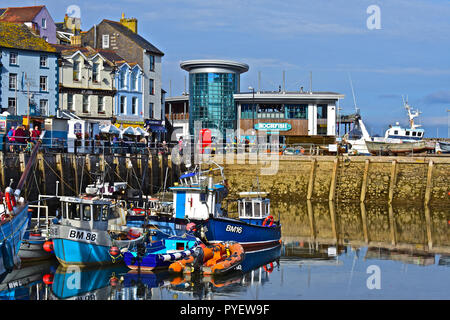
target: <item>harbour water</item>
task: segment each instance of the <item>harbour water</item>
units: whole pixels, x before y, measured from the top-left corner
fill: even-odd
[[[283,225],[281,246],[260,252],[247,253],[241,269],[223,277],[185,277],[172,275],[165,271],[150,273],[131,272],[124,264],[115,264],[105,268],[80,269],[76,267],[62,268],[55,259],[31,264],[22,264],[21,268],[0,276],[0,299],[33,300],[242,300],[353,299],[449,299],[450,271],[450,207],[427,207],[415,204],[398,204],[393,206],[388,204],[330,203],[326,202],[290,204],[273,201],[272,214],[280,216]]]

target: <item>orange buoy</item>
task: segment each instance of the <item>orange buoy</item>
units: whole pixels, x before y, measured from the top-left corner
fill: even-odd
[[[118,247],[116,246],[112,246],[109,250],[110,255],[114,257],[118,256],[120,253],[120,251]]]
[[[46,285],[50,285],[53,284],[54,275],[52,274],[45,274],[43,277],[43,281]]]
[[[264,220],[262,224],[262,226],[266,226],[267,222],[270,220],[268,227],[271,227],[273,225],[274,221],[274,219],[272,215],[268,215],[270,216],[267,216]]]
[[[44,242],[43,247],[44,251],[49,252],[53,252],[54,248],[52,239]]]

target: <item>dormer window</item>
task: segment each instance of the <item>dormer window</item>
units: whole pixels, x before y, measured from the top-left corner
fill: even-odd
[[[93,63],[93,73],[92,78],[93,76],[93,82],[99,82],[99,64],[97,63]]]

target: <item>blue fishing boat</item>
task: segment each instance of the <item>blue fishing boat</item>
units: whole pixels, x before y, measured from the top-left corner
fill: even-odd
[[[38,150],[41,144],[40,139],[34,146],[24,171],[15,190],[12,189],[12,180],[10,186],[5,189],[4,200],[0,206],[0,275],[13,270],[14,266],[20,264],[20,260],[18,253],[27,228],[29,226],[31,215],[28,202],[21,196],[21,191],[30,172],[36,158]]]
[[[88,266],[93,265],[106,265],[123,260],[123,251],[135,248],[138,244],[144,242],[147,235],[142,228],[131,228],[126,226],[126,204],[122,201],[89,195],[83,195],[79,197],[60,197],[62,215],[59,221],[51,226],[50,231],[55,255],[59,262],[65,266],[72,265]]]
[[[270,210],[270,199],[267,198],[268,194],[263,192],[245,192],[238,194],[241,198],[237,200],[239,217],[237,219],[228,217],[227,211],[222,207],[222,203],[228,194],[227,182],[223,173],[223,168],[216,164],[215,168],[211,167],[205,171],[201,171],[199,166],[192,172],[186,173],[180,177],[180,183],[170,188],[173,194],[173,202],[174,212],[172,216],[160,215],[148,216],[148,223],[176,235],[185,232],[187,224],[191,222],[195,224],[194,230],[204,242],[215,243],[226,241],[235,241],[241,244],[246,251],[273,246],[280,243],[281,235],[281,226],[279,218],[276,222]],[[221,178],[220,182],[214,182],[213,173],[219,169]]]
[[[131,269],[139,269],[142,271],[150,271],[155,269],[168,267],[171,263],[184,258],[193,254],[197,246],[199,246],[202,242],[194,236],[185,233],[183,236],[171,236],[155,242],[150,242],[145,245],[139,245],[137,249],[124,252],[124,263]]]

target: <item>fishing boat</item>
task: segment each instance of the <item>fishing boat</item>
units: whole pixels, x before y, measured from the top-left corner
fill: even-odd
[[[438,144],[437,149],[438,153],[450,153],[450,142],[439,141]]]
[[[244,249],[239,243],[232,241],[228,241],[204,247],[198,247],[195,254],[170,264],[169,271],[175,273],[186,273],[199,272],[208,275],[212,274],[215,275],[224,274],[229,272],[238,268],[244,259],[245,255]]]
[[[59,221],[50,227],[50,235],[52,239],[55,256],[62,265],[79,265],[83,266],[111,264],[122,260],[124,250],[135,248],[137,244],[144,242],[147,235],[142,228],[131,228],[126,226],[126,202],[90,195],[83,195],[76,197],[60,196],[61,208],[61,216]]]
[[[343,143],[348,145],[348,153],[352,155],[371,155],[367,147],[365,142],[372,140],[365,126],[359,113],[356,113],[355,118],[353,123],[353,127],[343,138]]]
[[[15,265],[20,264],[20,258],[18,254],[20,247],[26,231],[29,225],[31,217],[31,213],[29,210],[29,204],[21,195],[21,191],[30,172],[36,158],[38,150],[41,144],[41,140],[38,140],[34,146],[24,171],[15,190],[11,187],[13,181],[11,181],[10,186],[6,188],[4,198],[0,207],[0,275],[12,271]]]
[[[216,163],[212,163],[208,170],[202,171],[200,166],[196,167],[193,172],[189,172],[180,176],[180,183],[170,188],[173,193],[173,202],[174,212],[172,216],[148,216],[148,223],[173,234],[178,234],[186,231],[186,225],[191,222],[195,224],[195,230],[203,241],[210,244],[227,241],[238,241],[246,251],[265,247],[270,247],[279,243],[281,238],[281,225],[278,218],[276,222],[270,210],[270,199],[267,198],[268,194],[263,192],[248,192],[240,193],[240,197],[237,201],[239,218],[229,218],[226,210],[222,208],[222,203],[228,194],[227,182],[223,173],[223,168]],[[220,171],[220,181],[215,183],[213,173]]]
[[[365,142],[370,153],[374,155],[393,155],[415,153],[420,153],[425,152],[430,149],[425,141],[421,140],[422,141],[410,142],[391,142],[369,141]]]
[[[155,242],[150,242],[145,245],[140,245],[134,250],[129,250],[124,253],[124,261],[128,268],[133,269],[139,269],[142,271],[149,271],[167,267],[173,262],[184,258],[193,254],[197,246],[203,243],[196,237],[188,234],[181,236],[171,236]]]

